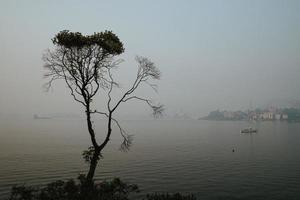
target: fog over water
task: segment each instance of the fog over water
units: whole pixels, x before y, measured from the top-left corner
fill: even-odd
[[[179,120],[125,120],[120,122],[127,131],[134,135],[133,147],[127,153],[118,151],[121,140],[118,132],[114,131],[111,141],[103,153],[104,159],[100,160],[95,176],[96,180],[110,179],[114,177],[120,177],[124,180],[139,184],[141,191],[140,196],[150,192],[191,192],[196,194],[199,198],[212,200],[216,199],[264,199],[279,200],[286,199],[297,200],[300,196],[300,155],[299,136],[300,123],[272,122],[259,122],[254,125],[260,130],[258,134],[240,134],[239,130],[249,123],[244,121],[227,121]],[[90,145],[84,121],[79,119],[67,120],[49,119],[51,120],[23,120],[19,121],[1,120],[0,145],[0,199],[7,195],[11,186],[24,183],[32,185],[45,184],[58,179],[74,178],[80,173],[85,173],[88,167],[80,156],[82,151]],[[98,138],[102,136],[104,121],[96,121]]]
[[[135,55],[147,56],[155,62],[162,72],[162,79],[159,83],[159,94],[154,93],[148,88],[141,88],[137,93],[150,96],[166,105],[167,109],[167,115],[172,116],[178,113],[185,113],[195,118],[202,116],[215,109],[248,109],[250,105],[254,107],[279,106],[299,106],[300,95],[298,87],[300,83],[300,38],[300,2],[289,0],[219,1],[87,1],[31,1],[1,0],[0,5],[0,116],[31,116],[35,113],[39,114],[60,113],[81,113],[81,108],[70,96],[63,83],[56,83],[53,90],[48,93],[44,92],[42,86],[46,81],[41,78],[44,72],[41,58],[44,50],[52,47],[51,38],[60,31],[65,29],[90,34],[108,29],[117,34],[123,42],[125,47],[125,53],[119,57],[125,60],[120,66],[118,77],[124,88],[128,87],[136,72]],[[124,118],[135,118],[139,116],[148,116],[148,110],[141,105],[131,103],[121,109],[118,114]]]

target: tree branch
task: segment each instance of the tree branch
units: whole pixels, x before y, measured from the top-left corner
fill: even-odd
[[[118,121],[118,120],[112,117],[111,116],[111,120],[115,122],[115,123],[118,127],[121,135],[123,139],[123,141],[121,145],[120,146],[120,150],[123,151],[127,151],[129,150],[131,145],[132,145],[133,135],[131,135],[127,134],[127,133],[122,127]],[[91,114],[96,114],[94,113],[100,114],[105,116],[110,120],[109,116],[110,115],[105,112],[102,112],[98,111],[94,110],[96,111],[92,111]]]

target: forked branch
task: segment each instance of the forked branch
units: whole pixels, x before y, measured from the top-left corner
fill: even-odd
[[[124,151],[128,151],[130,149],[133,139],[133,135],[131,135],[127,134],[127,133],[120,124],[117,119],[113,118],[114,117],[109,117],[109,114],[105,112],[95,111],[97,110],[93,111],[92,110],[91,114],[96,114],[94,113],[98,114],[103,115],[109,119],[107,120],[112,120],[116,124],[123,139],[123,140],[120,146],[120,150]]]
[[[139,56],[136,56],[136,60],[138,64],[138,69],[136,78],[131,88],[124,93],[124,94],[121,98],[111,110],[110,108],[111,96],[111,92],[113,88],[113,86],[111,83],[111,87],[109,93],[108,92],[109,100],[108,107],[110,112],[114,112],[121,103],[133,99],[135,99],[143,101],[148,104],[153,111],[153,115],[156,117],[161,117],[164,111],[164,106],[160,104],[156,105],[153,104],[151,100],[132,95],[139,86],[143,83],[144,83],[150,86],[153,90],[157,92],[157,86],[154,84],[149,83],[149,79],[159,80],[161,76],[161,74],[159,70],[152,61],[151,61],[147,58]],[[111,81],[113,82],[113,78],[110,74]]]

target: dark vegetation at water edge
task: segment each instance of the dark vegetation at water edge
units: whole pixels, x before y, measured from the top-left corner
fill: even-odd
[[[78,177],[79,181],[75,181],[72,179],[65,181],[59,180],[48,184],[44,187],[18,186],[14,186],[11,191],[10,197],[5,200],[131,200],[130,195],[139,192],[138,186],[134,184],[129,184],[122,181],[118,178],[116,178],[111,181],[95,182],[91,182],[82,175]],[[183,195],[178,193],[174,194],[167,194],[169,193],[161,194],[156,193],[152,194],[148,194],[140,199],[147,200],[196,200],[195,196],[191,195]]]

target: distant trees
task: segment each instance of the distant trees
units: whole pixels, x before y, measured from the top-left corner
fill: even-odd
[[[284,108],[282,111],[282,113],[286,114],[288,116],[288,120],[293,121],[300,121],[300,109],[294,108]]]
[[[133,100],[137,100],[145,102],[153,111],[154,116],[158,116],[162,114],[163,110],[163,106],[159,104],[155,105],[151,100],[137,96],[133,93],[141,84],[148,84],[151,88],[156,89],[156,85],[149,82],[154,79],[160,79],[161,73],[154,63],[144,57],[136,57],[138,68],[136,77],[132,85],[123,95],[120,99],[113,101],[112,93],[115,88],[120,86],[114,78],[112,70],[116,68],[121,61],[115,58],[124,52],[124,48],[122,43],[118,37],[112,31],[106,31],[85,36],[78,32],[72,32],[65,30],[60,32],[52,39],[55,49],[49,50],[43,55],[44,67],[47,72],[44,77],[49,79],[45,86],[48,90],[52,85],[53,81],[58,80],[63,80],[68,88],[73,99],[82,105],[85,110],[86,122],[92,145],[89,149],[83,152],[84,160],[90,163],[90,167],[86,176],[87,182],[92,182],[97,164],[101,156],[102,151],[109,141],[112,131],[112,123],[116,124],[123,138],[123,142],[121,148],[125,150],[130,147],[132,140],[131,136],[126,133],[119,123],[113,116],[114,113],[121,104]],[[107,117],[107,131],[104,141],[97,141],[95,135],[96,133],[92,121],[92,117],[95,113]],[[103,93],[102,97],[107,97],[106,109],[100,110],[94,108],[93,101],[101,89]]]
[[[214,110],[216,111],[212,111],[205,117],[199,119],[212,120],[248,120],[249,118],[248,114],[246,112],[240,111],[230,112],[232,111],[224,111]]]

